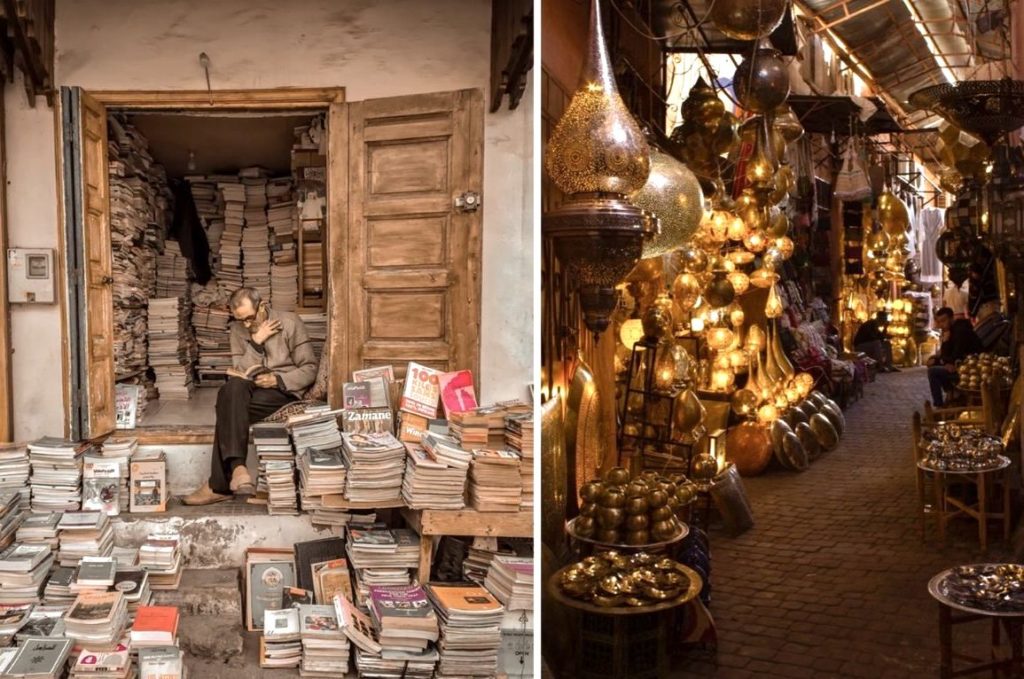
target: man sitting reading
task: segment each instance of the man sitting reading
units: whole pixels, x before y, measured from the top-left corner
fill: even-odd
[[[250,425],[270,415],[286,404],[297,399],[315,381],[318,365],[305,326],[295,313],[272,310],[255,289],[244,286],[231,294],[229,306],[234,320],[229,328],[233,367],[229,371],[229,380],[219,389],[216,406],[216,424],[209,482],[182,500],[188,505],[206,505],[230,499],[232,495],[245,496],[254,494],[255,486],[246,466]]]

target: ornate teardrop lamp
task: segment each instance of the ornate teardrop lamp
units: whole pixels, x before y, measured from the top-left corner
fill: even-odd
[[[618,92],[605,43],[599,0],[592,0],[588,52],[579,87],[550,138],[544,164],[551,179],[567,196],[566,202],[542,216],[543,236],[552,240],[555,253],[577,286],[585,324],[597,338],[609,325],[618,300],[617,287],[641,257],[645,241],[658,233],[656,218],[628,202],[627,195],[643,188],[650,170],[650,152],[643,134]]]

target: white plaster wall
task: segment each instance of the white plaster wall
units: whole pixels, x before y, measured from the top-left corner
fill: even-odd
[[[294,86],[344,86],[349,100],[478,87],[487,92],[489,73],[490,0],[58,0],[56,12],[56,83],[94,89],[203,89],[206,82],[197,55],[204,51],[210,56],[212,86],[219,89]],[[483,316],[481,400],[489,401],[525,396],[533,364],[532,219],[532,101],[528,97],[516,111],[487,115],[484,190]],[[18,84],[6,89],[11,245],[58,246],[53,113],[42,105],[30,110]],[[63,426],[60,316],[57,306],[16,311],[13,315],[15,434],[21,440],[61,431]]]

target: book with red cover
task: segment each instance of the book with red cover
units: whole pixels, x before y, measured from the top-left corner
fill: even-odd
[[[179,609],[174,606],[140,606],[131,629],[131,639],[133,643],[143,642],[165,643],[173,646],[176,635],[179,621]]]
[[[454,372],[444,373],[439,376],[440,397],[445,414],[449,419],[452,413],[470,411],[476,409],[478,405],[475,394],[472,371],[466,370],[460,370]]]

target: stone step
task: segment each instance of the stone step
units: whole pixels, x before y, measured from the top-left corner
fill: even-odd
[[[298,542],[326,537],[337,533],[328,528],[315,528],[307,515],[287,516],[268,516],[266,506],[249,504],[240,500],[233,500],[203,507],[189,507],[172,498],[166,513],[148,514],[123,514],[113,520],[115,543],[119,546],[139,547],[149,534],[176,531],[181,534],[184,565],[186,569],[212,569],[241,568],[244,564],[246,549],[251,546],[290,547]]]
[[[299,675],[296,669],[264,669],[259,667],[259,632],[243,632],[236,637],[240,643],[239,654],[223,660],[206,657],[198,657],[186,652],[186,663],[190,679],[200,678],[205,679],[293,679]],[[209,632],[215,636],[218,630],[214,629]],[[356,673],[352,672],[347,676],[356,677]]]
[[[244,638],[247,633],[242,625],[240,616],[210,615],[189,615],[181,617],[178,630],[179,647],[184,651],[187,657],[197,662],[215,665],[231,664],[236,665],[244,664]],[[190,671],[190,677],[206,677],[211,675]]]
[[[182,616],[219,616],[231,618],[241,621],[243,617],[243,606],[240,576],[240,570],[233,569],[188,569],[184,571],[179,589],[153,591],[153,605],[176,606]]]

